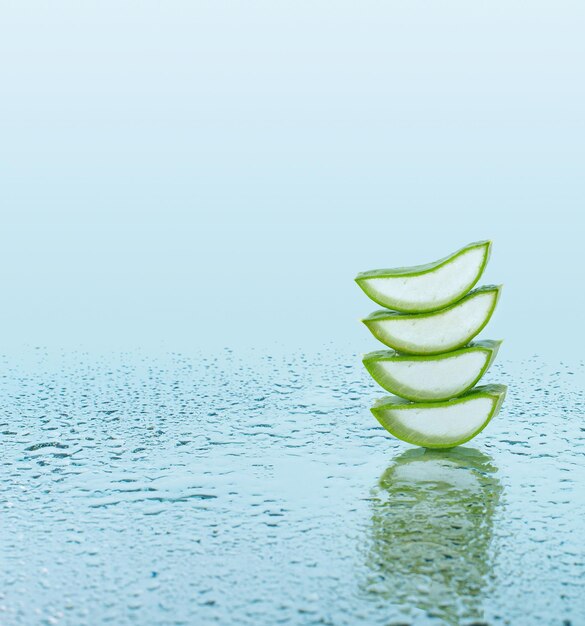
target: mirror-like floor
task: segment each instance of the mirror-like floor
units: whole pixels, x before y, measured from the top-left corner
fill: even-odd
[[[359,356],[328,350],[284,356],[224,351],[215,355],[150,357],[139,354],[99,357],[86,354],[49,355],[39,349],[17,359],[3,356],[0,383],[0,511],[0,623],[7,626],[71,624],[230,625],[489,624],[579,626],[585,618],[585,367],[543,363],[540,359],[496,364],[485,381],[508,383],[510,390],[502,412],[479,437],[460,448],[445,452],[424,451],[395,441],[380,428],[367,409],[380,392],[363,371]]]

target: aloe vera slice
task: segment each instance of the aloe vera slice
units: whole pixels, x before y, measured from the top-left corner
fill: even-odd
[[[376,311],[368,316],[363,321],[375,337],[387,346],[404,353],[424,355],[437,354],[457,349],[466,344],[481,331],[491,318],[499,297],[501,286],[488,285],[474,290],[458,302],[442,310],[419,314],[406,314],[385,310]]]
[[[417,356],[401,354],[391,350],[384,350],[368,353],[362,359],[367,370],[378,384],[391,393],[413,401],[439,401],[446,400],[465,393],[477,383],[494,361],[502,341],[487,340],[472,343],[468,346],[454,351],[437,355]]]
[[[370,298],[380,305],[397,311],[414,313],[432,311],[451,305],[465,295],[479,280],[489,259],[491,247],[491,241],[481,241],[467,245],[456,252],[438,261],[424,265],[402,268],[373,270],[360,273],[355,279],[357,283]]]
[[[395,396],[383,398],[375,403],[371,410],[375,417],[386,430],[396,437],[411,444],[432,448],[450,448],[470,440],[482,431],[499,410],[504,399],[507,389],[505,385],[488,385],[475,388],[463,395],[444,402],[416,403]]]

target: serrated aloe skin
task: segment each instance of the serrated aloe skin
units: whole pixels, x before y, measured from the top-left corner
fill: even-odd
[[[493,314],[501,292],[501,286],[489,285],[472,291],[459,301],[441,310],[416,314],[406,314],[385,310],[377,311],[364,318],[363,322],[377,339],[387,346],[403,353],[419,355],[439,354],[460,348],[473,339],[485,326]]]
[[[360,288],[375,302],[384,307],[401,312],[417,313],[438,310],[456,302],[475,286],[482,274],[489,259],[491,248],[491,241],[480,241],[468,245],[454,253],[438,261],[424,265],[402,268],[374,270],[362,272],[355,279]]]
[[[399,397],[390,396],[377,401],[371,410],[375,417],[386,430],[398,438],[415,445],[431,448],[449,448],[465,443],[481,432],[498,412],[505,398],[506,390],[505,385],[487,385],[473,389],[459,397],[443,402],[429,402],[425,403],[411,402]]]
[[[370,353],[363,357],[364,366],[379,385],[391,393],[412,401],[442,401],[463,394],[474,386],[482,377],[491,365],[496,357],[501,341],[486,340],[472,343],[467,346],[454,351],[437,355],[421,356],[402,354],[392,350],[383,350]]]

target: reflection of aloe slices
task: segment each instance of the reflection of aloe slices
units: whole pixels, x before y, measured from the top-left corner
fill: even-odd
[[[501,341],[480,341],[455,351],[438,355],[418,356],[402,354],[389,350],[372,352],[364,356],[363,363],[376,382],[389,392],[413,401],[441,401],[460,395],[475,385],[485,373],[494,360],[500,345]]]
[[[482,599],[493,575],[490,545],[492,540],[494,515],[502,490],[490,457],[468,447],[444,451],[415,449],[401,454],[384,473],[372,494],[372,533],[367,563],[369,571],[367,591],[381,599],[392,613],[391,607],[410,613],[409,618],[418,618],[411,610],[425,611],[423,618],[436,617],[438,623],[454,625],[482,619]]]
[[[490,320],[497,303],[502,286],[489,285],[479,288],[471,292],[460,301],[440,311],[418,314],[403,314],[385,310],[373,313],[363,320],[374,336],[384,344],[400,352],[412,354],[436,354],[449,351],[463,346],[479,333]]]
[[[487,385],[475,388],[459,397],[443,402],[414,403],[397,397],[385,397],[375,403],[371,410],[382,426],[396,437],[412,444],[432,448],[445,448],[457,446],[469,440],[478,434],[498,412],[506,394],[506,385]]]
[[[405,268],[375,270],[359,273],[355,281],[371,299],[382,306],[402,312],[422,312],[440,309],[457,301],[477,283],[489,259],[491,241],[483,241],[473,243],[446,257],[433,263]]]

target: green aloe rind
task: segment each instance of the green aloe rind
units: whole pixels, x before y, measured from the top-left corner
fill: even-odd
[[[399,353],[393,350],[382,350],[369,353],[363,357],[364,366],[376,382],[387,391],[408,400],[422,402],[427,401],[432,402],[448,400],[465,393],[477,384],[495,360],[501,341],[486,340],[474,342],[460,349],[436,355],[410,355]],[[453,375],[457,375],[457,380],[453,380]],[[444,381],[441,385],[438,380]]]
[[[359,273],[355,279],[360,288],[377,304],[396,311],[407,313],[419,313],[437,310],[450,306],[459,300],[474,287],[479,280],[489,260],[491,249],[491,241],[481,241],[472,243],[437,261],[423,265],[397,268],[372,270]]]
[[[479,241],[471,244],[436,262],[412,267],[377,270],[359,273],[355,281],[370,298],[385,308],[368,315],[363,321],[375,338],[391,349],[372,352],[363,357],[364,366],[380,386],[394,395],[380,400],[370,409],[383,427],[396,437],[408,443],[429,448],[454,448],[479,434],[498,412],[504,400],[507,388],[503,385],[476,386],[495,359],[501,341],[472,341],[489,322],[498,303],[502,285],[488,285],[473,289],[484,271],[491,253],[491,241]]]
[[[383,427],[392,435],[408,443],[429,448],[451,448],[462,444],[470,440],[482,431],[498,412],[504,400],[508,388],[504,385],[486,385],[477,387],[455,398],[442,402],[411,402],[396,396],[382,398],[375,403],[371,410],[373,414]]]
[[[495,309],[502,289],[502,285],[486,285],[472,291],[456,303],[437,311],[415,314],[408,314],[385,310],[376,311],[362,320],[375,337],[385,345],[399,352],[416,355],[432,355],[452,351],[462,347],[472,340],[488,323]]]

